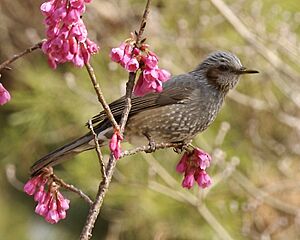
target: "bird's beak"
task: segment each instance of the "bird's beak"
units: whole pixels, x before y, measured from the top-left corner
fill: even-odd
[[[241,68],[241,69],[237,71],[237,74],[252,74],[259,73],[259,71],[255,70],[248,69],[244,67]]]

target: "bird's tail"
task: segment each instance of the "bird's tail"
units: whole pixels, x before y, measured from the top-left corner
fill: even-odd
[[[93,141],[93,135],[89,133],[80,138],[77,139],[68,144],[65,145],[51,152],[34,163],[30,169],[30,173],[32,177],[38,174],[44,167],[53,166],[58,164],[65,160],[64,159],[81,152],[92,149],[95,147],[92,141]],[[99,140],[99,144],[102,145],[104,141]]]

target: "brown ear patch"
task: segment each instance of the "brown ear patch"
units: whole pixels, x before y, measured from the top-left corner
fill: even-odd
[[[206,75],[208,80],[214,82],[215,82],[220,74],[220,70],[217,68],[212,68],[208,69],[208,70]]]

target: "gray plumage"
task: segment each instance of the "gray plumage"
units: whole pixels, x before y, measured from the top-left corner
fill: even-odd
[[[197,134],[205,130],[215,119],[222,105],[225,96],[230,89],[234,88],[238,81],[241,74],[254,73],[259,73],[254,70],[248,70],[242,66],[241,62],[234,54],[222,51],[218,51],[211,54],[199,65],[191,72],[176,76],[163,84],[163,91],[160,93],[151,93],[141,97],[132,97],[132,105],[124,135],[126,140],[135,145],[143,145],[148,143],[147,136],[157,143],[166,142],[185,142],[190,140]],[[53,166],[61,162],[65,157],[95,148],[94,143],[93,136],[90,132],[82,137],[50,153],[39,160],[31,167],[30,174],[35,175],[43,168],[47,166]],[[111,137],[113,132],[111,125],[104,112],[102,112],[94,117],[92,121],[95,131],[98,135],[100,145],[105,145]],[[116,120],[120,121],[124,106],[124,96],[109,105]]]

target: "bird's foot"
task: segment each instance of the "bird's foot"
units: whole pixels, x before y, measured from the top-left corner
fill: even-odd
[[[144,133],[144,134],[148,140],[149,142],[149,149],[145,150],[146,153],[150,153],[155,151],[156,149],[156,144],[154,140],[148,133]]]
[[[156,149],[156,144],[154,140],[150,140],[149,143],[149,148],[150,149],[146,150],[146,153],[150,153],[155,151]]]
[[[180,142],[183,144],[177,147],[174,147],[173,150],[175,152],[179,154],[180,154],[184,151],[188,151],[190,146],[191,146],[191,144],[192,140],[187,140]]]
[[[180,154],[184,151],[184,145],[183,144],[177,147],[174,147],[173,150],[175,153]]]

